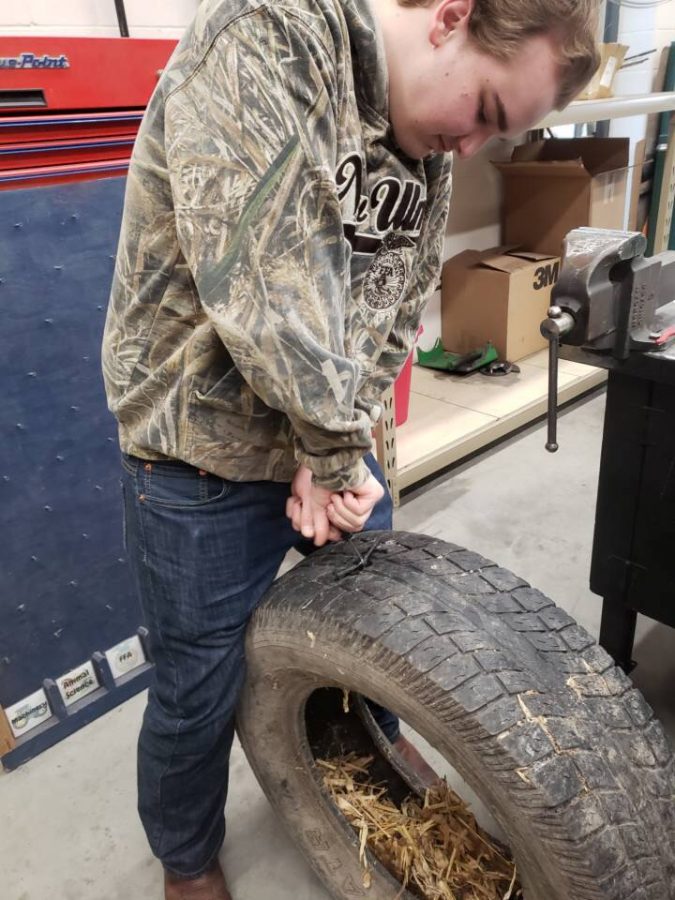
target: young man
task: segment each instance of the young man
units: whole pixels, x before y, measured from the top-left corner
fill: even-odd
[[[565,106],[596,67],[594,0],[217,0],[205,0],[163,74],[141,127],[129,175],[123,224],[103,348],[104,373],[110,406],[119,421],[128,552],[146,618],[156,670],[139,742],[139,810],[152,848],[165,867],[165,898],[224,900],[229,897],[217,859],[224,835],[224,808],[235,708],[244,673],[243,640],[247,623],[289,548],[301,541],[318,546],[364,528],[391,528],[391,505],[369,448],[383,390],[392,382],[411,349],[425,303],[437,284],[450,194],[451,151],[469,157],[492,136],[520,134],[555,106]],[[374,707],[377,722],[398,750],[422,771],[425,764],[399,735],[395,715]]]

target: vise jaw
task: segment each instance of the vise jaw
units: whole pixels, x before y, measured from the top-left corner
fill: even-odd
[[[669,285],[675,295],[675,251],[645,259],[646,238],[641,233],[581,228],[569,233],[565,241],[564,261],[559,280],[552,292],[552,304],[574,320],[564,335],[564,342],[599,351],[609,351],[616,359],[626,359],[632,351],[658,350],[659,345],[651,335],[657,308],[668,300]],[[546,337],[545,323],[542,323],[542,332]]]

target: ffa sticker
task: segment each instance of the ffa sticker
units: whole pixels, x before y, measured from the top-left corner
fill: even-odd
[[[118,678],[141,665],[145,662],[145,655],[139,637],[136,635],[121,642],[112,648],[106,651],[105,655],[114,678]]]

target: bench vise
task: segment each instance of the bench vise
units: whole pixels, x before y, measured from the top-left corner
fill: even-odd
[[[541,324],[541,333],[549,342],[548,434],[546,449],[554,453],[557,449],[557,399],[559,347],[561,343],[582,348],[597,357],[590,363],[608,368],[619,367],[636,354],[661,354],[675,339],[675,251],[669,251],[645,259],[646,239],[641,233],[587,228],[579,228],[569,233],[565,241],[564,259],[559,280],[553,290],[548,316]]]

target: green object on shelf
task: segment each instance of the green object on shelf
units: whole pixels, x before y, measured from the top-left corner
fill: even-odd
[[[483,367],[498,359],[498,354],[492,343],[488,342],[483,346],[464,354],[455,353],[444,349],[440,337],[430,351],[417,350],[417,361],[420,366],[461,374],[467,374]]]

